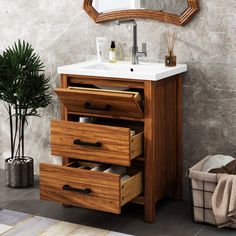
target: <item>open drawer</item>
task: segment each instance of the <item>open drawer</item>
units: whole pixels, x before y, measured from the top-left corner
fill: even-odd
[[[94,171],[76,168],[72,166],[60,166],[49,164],[40,164],[40,198],[43,200],[48,200],[70,205],[83,207],[97,210],[120,214],[122,206],[136,197],[142,192],[142,172],[131,170],[129,179],[122,181],[120,175]]]
[[[141,97],[139,93],[135,92],[129,92],[108,90],[74,87],[70,87],[65,89],[59,88],[55,89],[56,94],[59,96],[63,104],[68,110],[69,113],[88,114],[94,114],[107,116],[111,117],[122,118],[128,117],[129,118],[143,119],[144,114],[140,106],[141,102]]]
[[[75,158],[87,160],[126,166],[131,166],[131,160],[139,156],[143,153],[143,132],[140,132],[132,137],[130,128],[126,128],[110,126],[66,121],[51,121],[51,151],[53,155]]]

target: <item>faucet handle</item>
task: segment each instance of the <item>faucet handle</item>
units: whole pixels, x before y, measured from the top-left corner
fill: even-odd
[[[142,43],[142,52],[147,52],[147,44],[146,43]]]
[[[147,44],[146,43],[142,43],[142,53],[143,53],[146,58],[147,56]]]

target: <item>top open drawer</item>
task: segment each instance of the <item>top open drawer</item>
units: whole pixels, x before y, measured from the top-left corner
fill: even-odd
[[[119,118],[131,118],[142,119],[144,115],[142,110],[140,106],[141,102],[141,97],[139,93],[135,92],[116,91],[110,90],[95,89],[75,87],[70,87],[65,89],[63,88],[59,88],[55,89],[56,94],[59,96],[63,104],[68,110],[69,113],[73,113],[73,112],[86,115],[91,115],[95,114]]]

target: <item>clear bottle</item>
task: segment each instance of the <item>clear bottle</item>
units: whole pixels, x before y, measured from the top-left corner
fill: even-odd
[[[109,50],[109,62],[112,63],[116,63],[117,62],[116,57],[116,50],[115,41],[112,41],[111,44],[111,46]]]

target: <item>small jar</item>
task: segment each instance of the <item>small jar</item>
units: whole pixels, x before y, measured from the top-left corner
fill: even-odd
[[[176,66],[176,56],[168,55],[169,56],[165,56],[165,65],[169,67],[173,67]]]

